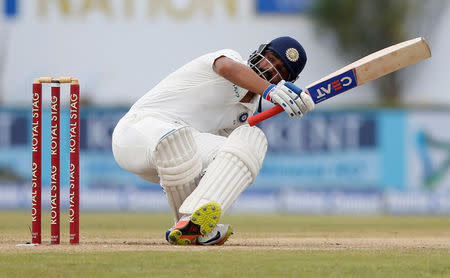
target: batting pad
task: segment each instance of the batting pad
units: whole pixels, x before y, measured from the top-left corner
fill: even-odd
[[[176,223],[181,216],[178,210],[181,205],[184,201],[195,189],[199,179],[202,168],[202,161],[198,152],[191,130],[187,126],[182,128],[172,131],[161,138],[155,149],[155,157],[160,183],[164,190],[168,199],[170,206],[175,218]]]
[[[207,169],[205,174],[197,187],[188,198],[184,201],[179,210],[182,214],[192,214],[196,209],[205,204],[212,201],[218,202],[221,205],[223,213],[230,207],[244,190],[255,180],[258,173],[261,168],[267,149],[267,140],[263,132],[259,128],[246,125],[238,128],[231,133],[213,161]]]

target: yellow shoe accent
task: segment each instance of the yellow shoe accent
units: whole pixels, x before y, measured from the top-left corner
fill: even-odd
[[[220,218],[221,214],[221,205],[216,202],[210,202],[204,205],[203,205],[192,214],[191,218],[191,222],[198,225],[200,228],[200,234],[204,235],[212,231],[217,224]]]
[[[184,236],[181,234],[183,233],[179,230],[176,229],[171,232],[170,233],[168,237],[169,238],[169,242],[170,244],[179,245],[191,245],[192,243],[191,239],[192,240],[195,240],[196,236],[191,235],[189,236]],[[182,238],[181,238],[182,236],[184,237]]]

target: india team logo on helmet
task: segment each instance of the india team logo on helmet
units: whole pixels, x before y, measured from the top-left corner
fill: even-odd
[[[294,48],[290,48],[288,49],[287,49],[285,54],[288,60],[292,62],[297,62],[299,58],[299,52]]]

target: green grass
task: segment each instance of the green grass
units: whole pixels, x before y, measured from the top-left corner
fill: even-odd
[[[0,277],[196,277],[412,277],[450,277],[450,252],[448,248],[350,248],[303,248],[247,246],[233,245],[233,240],[229,246],[208,248],[198,247],[173,247],[159,244],[166,228],[171,225],[171,216],[166,214],[124,213],[81,213],[81,246],[72,247],[65,244],[59,247],[47,246],[19,248],[14,245],[30,239],[28,227],[30,219],[29,212],[19,211],[0,211],[0,257]],[[308,238],[361,239],[372,237],[381,240],[385,239],[408,238],[412,240],[423,238],[439,238],[450,241],[450,217],[403,217],[381,216],[374,217],[358,216],[353,217],[333,216],[276,215],[265,216],[259,215],[231,215],[223,217],[223,221],[232,224],[236,233],[233,237],[234,240],[257,239],[263,242],[276,238],[293,239],[301,241]],[[124,241],[137,242],[138,246],[132,246],[134,250],[118,250]],[[62,225],[62,241],[67,242],[67,225]],[[43,225],[43,238],[48,242],[49,226]],[[148,239],[159,239],[157,246],[164,248],[154,248]],[[48,215],[43,216],[43,222],[48,223]],[[102,248],[104,243],[115,248]],[[99,246],[89,250],[91,244]],[[66,216],[62,216],[62,223],[65,223]],[[139,242],[147,243],[140,247]]]
[[[146,252],[122,252],[75,254],[48,253],[44,254],[8,254],[0,255],[0,268],[6,277],[303,277],[448,277],[450,273],[449,258],[449,251],[444,249],[434,250],[348,250],[316,251],[294,251],[266,250],[262,251],[250,250],[233,250],[221,251],[216,249],[211,251],[191,252],[156,251]]]

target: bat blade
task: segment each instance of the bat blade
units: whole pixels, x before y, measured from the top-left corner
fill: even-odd
[[[413,64],[432,56],[429,46],[423,37],[419,37],[386,48],[371,54],[328,75],[307,86],[305,90],[310,94],[316,104],[356,87]],[[283,111],[281,107],[277,105],[248,119],[249,124],[253,126],[259,122],[275,115]]]

